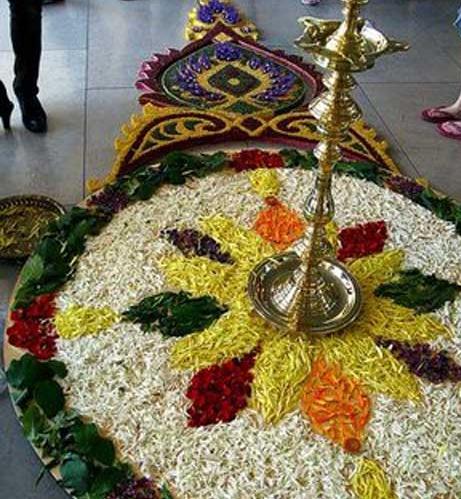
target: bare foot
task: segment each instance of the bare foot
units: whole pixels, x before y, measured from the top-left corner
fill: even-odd
[[[448,106],[440,108],[440,111],[450,114],[455,117],[461,119],[461,108],[457,105],[450,105],[452,106]]]

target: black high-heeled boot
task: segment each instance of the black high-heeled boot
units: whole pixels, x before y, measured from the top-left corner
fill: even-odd
[[[12,112],[14,107],[13,103],[9,100],[6,89],[3,83],[0,80],[0,117],[2,121],[5,130],[10,130],[10,120]]]
[[[37,96],[26,97],[17,95],[17,99],[21,110],[24,127],[34,133],[45,133],[47,130],[47,116]]]

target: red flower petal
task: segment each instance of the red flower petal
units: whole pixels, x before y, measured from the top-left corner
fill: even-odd
[[[35,298],[28,308],[15,310],[11,313],[10,318],[14,323],[7,330],[8,341],[11,345],[29,350],[32,354],[41,359],[48,359],[54,356],[56,352],[56,341],[57,335],[53,323],[49,320],[55,313],[55,294],[46,294]]]
[[[204,426],[221,422],[228,422],[233,420],[239,411],[246,407],[248,398],[251,393],[251,382],[253,378],[251,371],[254,365],[255,353],[253,352],[240,359],[233,359],[222,364],[203,369],[194,375],[185,396],[193,402],[188,411],[188,425],[192,427]]]
[[[232,155],[230,166],[238,172],[260,168],[280,168],[284,166],[284,162],[282,156],[277,153],[272,153],[255,149],[241,151]]]
[[[388,234],[386,225],[384,221],[377,221],[357,225],[357,226],[343,229],[339,234],[340,247],[337,255],[339,260],[344,261],[349,259],[362,257],[383,251]]]

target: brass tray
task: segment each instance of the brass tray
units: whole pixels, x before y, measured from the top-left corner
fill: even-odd
[[[44,196],[36,195],[19,195],[0,199],[0,259],[20,259],[28,257],[33,251],[44,230],[49,223],[65,213],[65,208],[54,200]]]

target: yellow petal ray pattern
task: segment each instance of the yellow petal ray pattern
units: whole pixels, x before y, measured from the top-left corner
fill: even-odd
[[[350,479],[351,490],[358,499],[397,499],[396,495],[393,491],[384,471],[377,461],[364,458],[359,461],[359,462],[355,471]]]
[[[359,379],[370,391],[384,394],[395,399],[419,401],[421,396],[419,383],[403,364],[396,360],[390,352],[377,346],[372,337],[362,336],[352,328],[342,334],[314,340],[314,343],[324,358],[331,363],[339,363],[346,374]]]
[[[389,250],[381,253],[358,259],[349,264],[349,268],[355,277],[359,280],[362,287],[366,290],[373,290],[381,284],[389,281],[402,267],[404,260],[404,252],[400,250]]]
[[[250,406],[259,411],[267,423],[274,424],[278,422],[285,416],[294,410],[299,404],[303,386],[310,372],[313,349],[304,338],[294,338],[290,336],[283,336],[279,335],[268,339],[262,344],[262,352],[257,358],[253,372],[254,376]]]
[[[212,295],[219,301],[223,303],[227,303],[233,299],[238,292],[238,288],[242,288],[242,282],[246,282],[247,276],[240,276],[232,266],[219,263],[211,260],[205,257],[194,257],[188,258],[181,256],[169,257],[159,262],[159,266],[161,267],[170,285],[190,293],[195,296]]]
[[[366,331],[374,337],[384,337],[387,339],[412,342],[425,342],[433,340],[441,336],[449,338],[452,334],[451,330],[440,322],[431,314],[417,314],[414,310],[400,306],[385,298],[377,298],[374,294],[365,293],[364,307],[361,318],[353,326],[354,331]]]
[[[212,326],[201,332],[193,334],[181,339],[174,344],[171,353],[171,363],[173,368],[198,370],[214,364],[218,364],[235,357],[241,357],[255,348],[265,336],[274,334],[273,330],[260,318],[250,316],[250,310],[245,303],[239,302],[233,304],[231,310],[219,318]]]
[[[55,316],[54,321],[57,333],[61,337],[67,339],[75,339],[79,337],[99,333],[108,329],[120,319],[118,314],[109,307],[98,308],[92,307],[85,307],[77,305],[71,305],[65,310],[59,311]]]
[[[275,250],[257,234],[238,225],[230,219],[220,215],[203,218],[199,225],[202,231],[217,240],[220,244],[223,250],[229,252],[236,261],[238,266],[247,269],[251,268],[265,258],[273,254]]]

